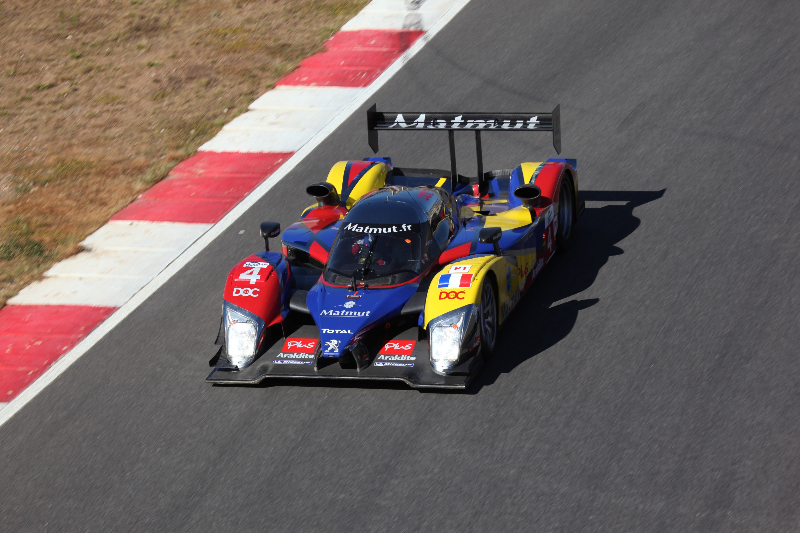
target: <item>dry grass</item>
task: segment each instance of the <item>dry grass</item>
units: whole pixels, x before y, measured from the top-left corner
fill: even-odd
[[[325,40],[366,4],[368,0],[119,0],[41,1],[0,0],[0,183],[0,306],[54,263],[78,251],[78,243],[194,151],[307,56],[320,51]]]

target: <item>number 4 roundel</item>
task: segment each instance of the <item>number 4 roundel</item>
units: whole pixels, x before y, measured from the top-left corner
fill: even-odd
[[[263,262],[246,262],[243,266],[247,269],[240,273],[236,280],[237,281],[247,281],[251,285],[261,282],[266,280],[266,276],[269,272],[269,263]]]
[[[237,279],[249,281],[250,284],[254,284],[261,280],[260,270],[264,267],[253,267],[241,273]]]

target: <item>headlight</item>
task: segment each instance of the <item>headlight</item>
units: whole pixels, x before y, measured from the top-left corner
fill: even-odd
[[[458,362],[464,335],[475,321],[476,307],[472,305],[468,305],[435,318],[429,324],[429,335],[430,357],[435,370],[441,372],[452,367]]]
[[[252,320],[228,307],[226,321],[226,345],[228,358],[231,363],[240,369],[245,367],[251,363],[254,359],[257,345],[257,326]]]

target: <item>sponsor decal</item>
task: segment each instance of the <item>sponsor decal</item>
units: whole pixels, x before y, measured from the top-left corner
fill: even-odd
[[[452,120],[438,119],[426,119],[426,114],[423,113],[414,118],[410,115],[407,122],[403,114],[397,114],[393,123],[387,128],[442,129],[508,129],[512,130],[527,129],[531,130],[540,129],[545,126],[542,126],[537,116],[533,116],[528,119],[516,120],[505,120],[501,123],[493,119],[486,119],[464,120],[463,115],[455,116]]]
[[[269,263],[245,263],[246,270],[240,274],[237,280],[240,281],[248,281],[251,285],[261,281],[261,276],[260,272],[265,268],[270,266]]]
[[[288,353],[280,352],[276,357],[276,359],[291,359],[296,360],[301,359],[305,360],[314,359],[314,354],[304,353]]]
[[[411,354],[416,343],[416,341],[388,341],[379,352],[379,354],[395,354],[399,357],[406,357]],[[377,358],[389,360],[392,356],[387,356],[381,355]],[[410,360],[414,360],[413,356]]]
[[[314,353],[319,339],[307,338],[289,338],[285,340],[282,352],[288,352],[312,354]]]
[[[325,353],[327,354],[331,353],[338,354],[339,351],[340,341],[335,339],[330,340],[326,341],[325,348]]]
[[[453,265],[449,268],[448,273],[466,273],[470,271],[472,265],[466,264],[468,265]]]
[[[382,354],[377,357],[377,361],[415,361],[416,359],[415,357],[408,355],[401,354],[399,355]]]
[[[349,309],[355,306],[356,305],[355,302],[351,301],[349,301],[342,305],[346,308]]]
[[[304,365],[309,365],[313,364],[313,361],[293,360],[276,359],[272,362],[275,364],[283,364]]]
[[[429,191],[421,191],[421,192],[417,194],[417,196],[425,201],[429,201],[433,196],[433,193]]]
[[[438,283],[438,289],[447,288],[470,288],[474,274],[445,274],[440,276]]]
[[[506,288],[505,290],[507,294],[511,294],[512,280],[513,276],[511,272],[510,265],[508,268],[507,266],[506,281]]]
[[[415,363],[410,363],[388,362],[376,362],[375,361],[374,366],[379,367],[389,366],[396,367],[413,367]]]
[[[465,290],[457,291],[452,290],[450,291],[440,291],[439,296],[439,300],[453,300],[451,299],[463,300],[465,296]]]
[[[370,315],[370,311],[360,311],[338,310],[322,310],[320,313],[321,316],[351,317],[367,317]]]
[[[355,223],[349,223],[343,227],[343,229],[358,233],[392,233],[403,232],[411,230],[413,226],[409,224],[391,225],[376,224],[362,225]]]
[[[240,288],[236,287],[233,290],[232,296],[236,296],[257,297],[260,289],[256,288]]]
[[[325,334],[352,334],[351,330],[335,329],[326,329],[324,328],[320,331]]]

